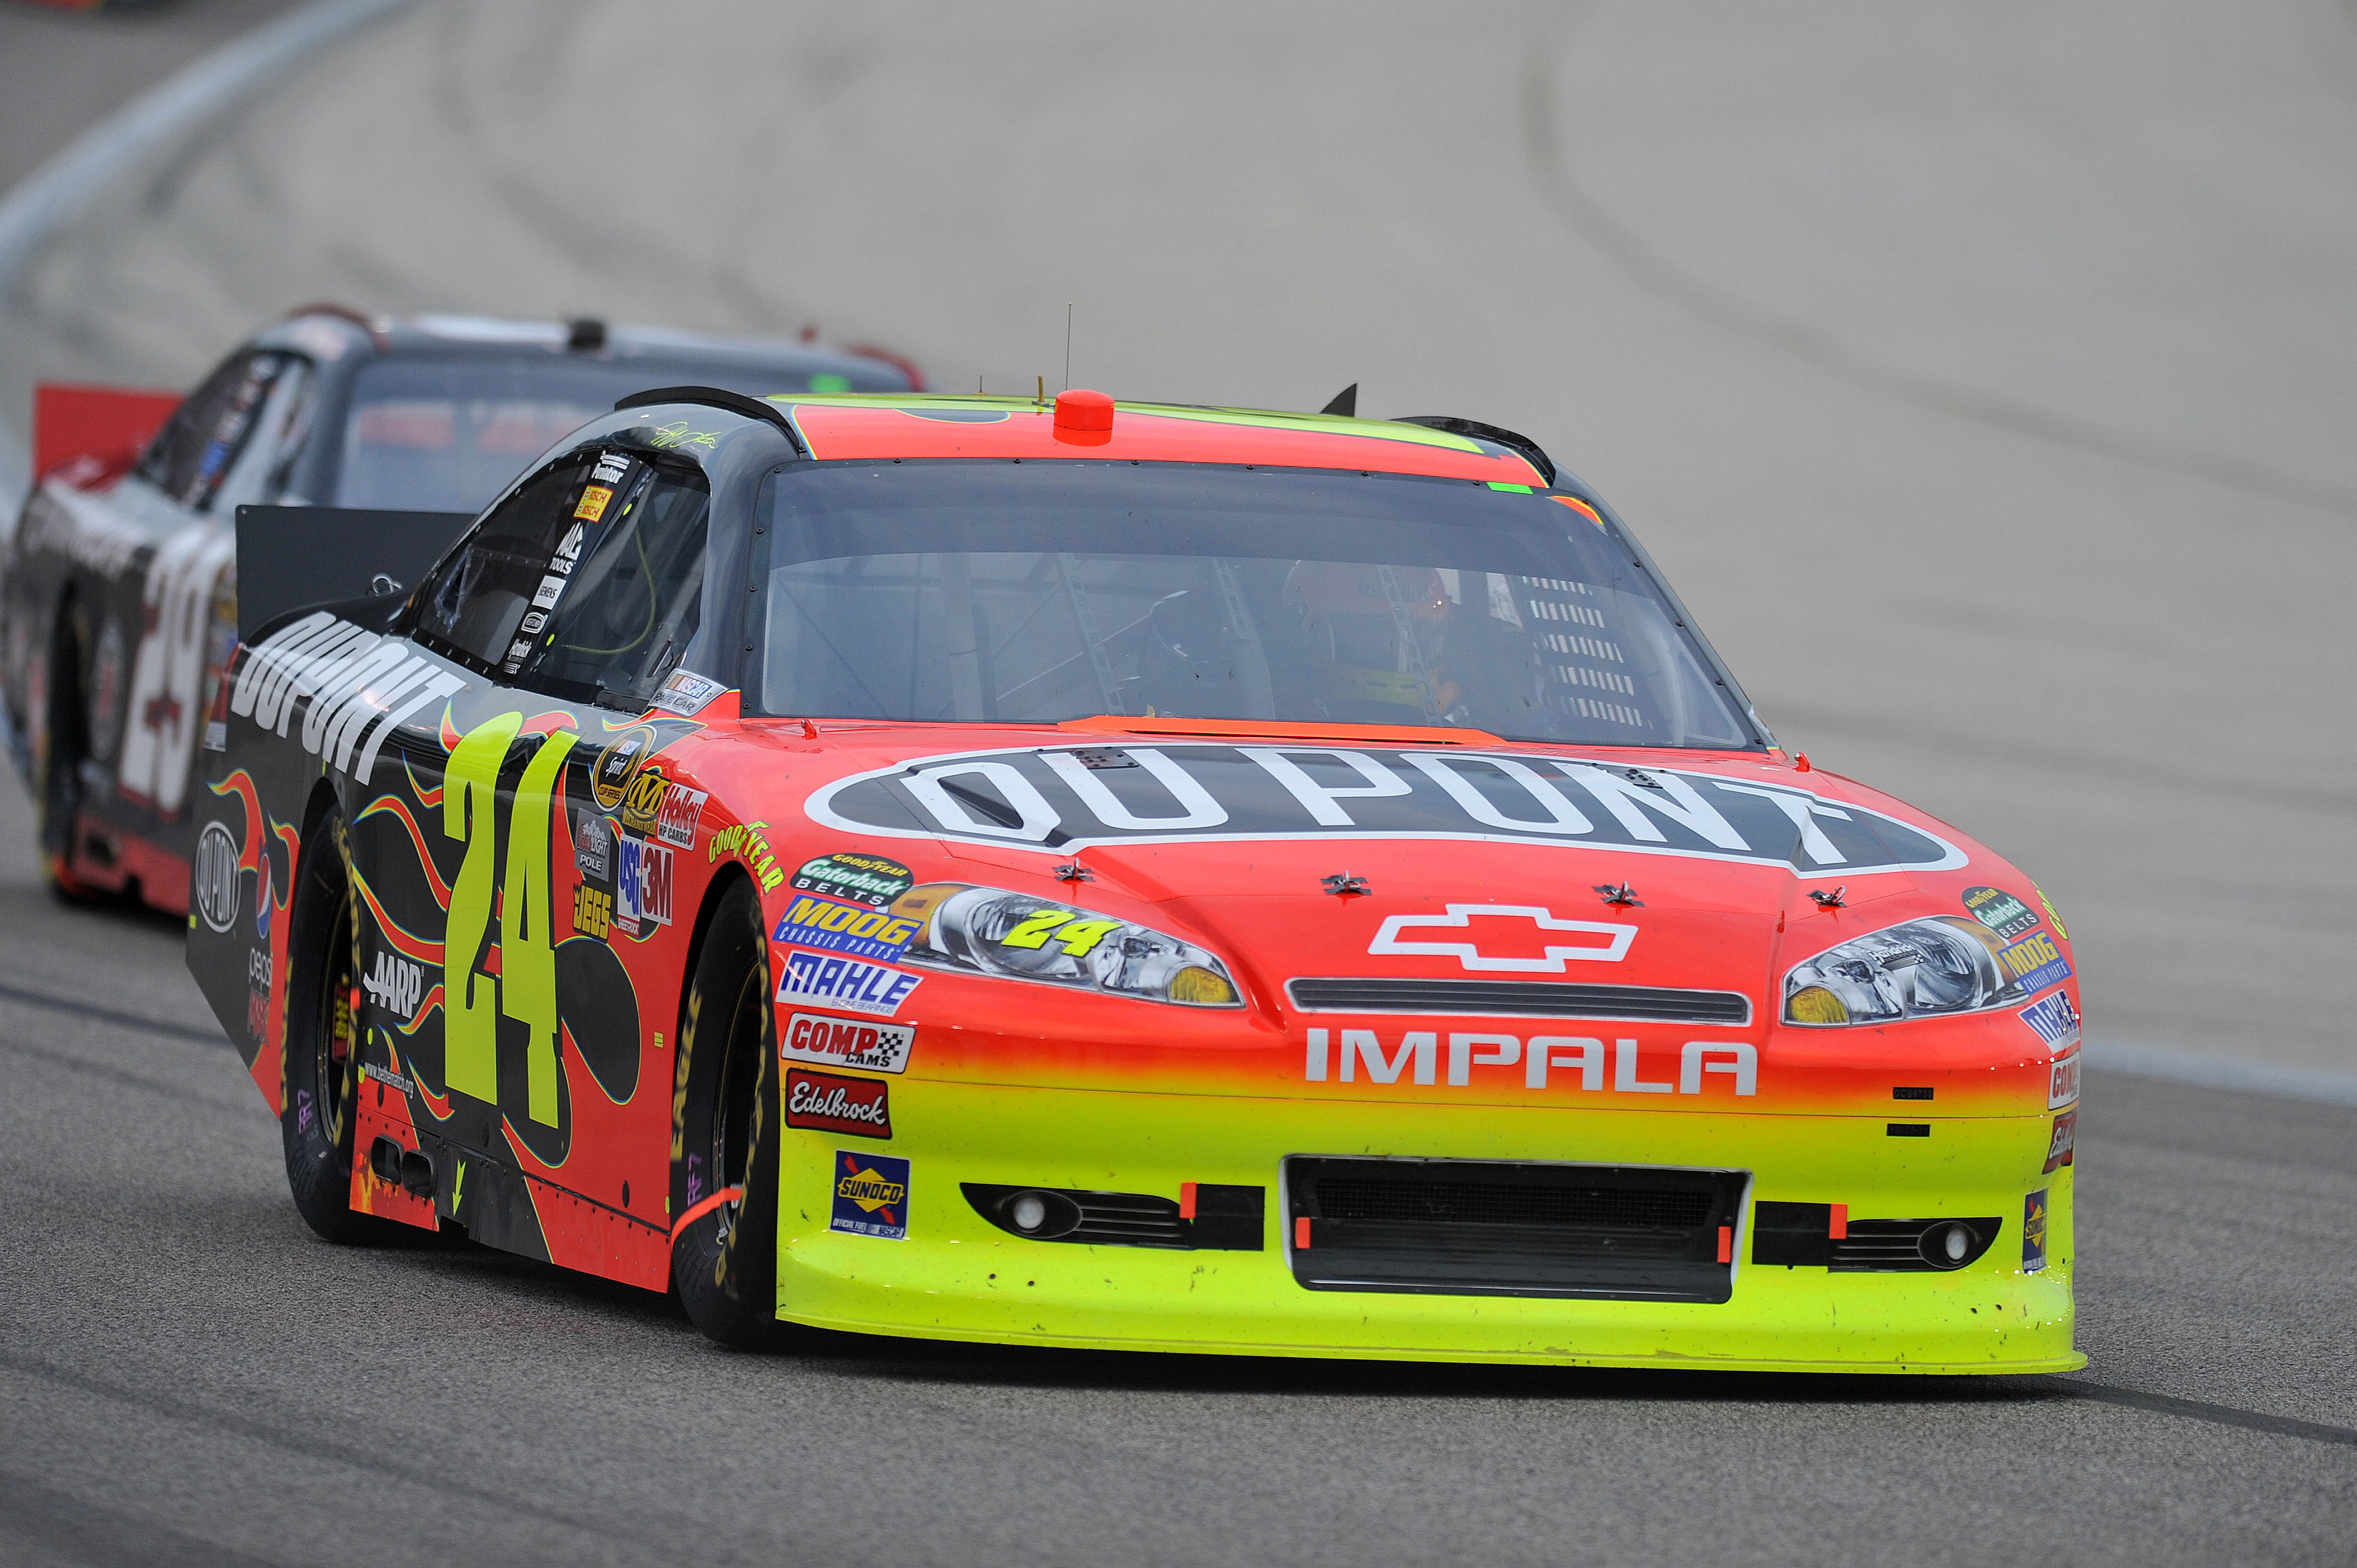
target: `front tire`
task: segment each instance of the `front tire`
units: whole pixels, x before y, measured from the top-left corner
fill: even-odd
[[[331,811],[316,825],[303,848],[289,918],[283,1060],[282,1137],[290,1191],[299,1214],[314,1231],[329,1241],[347,1243],[369,1240],[380,1226],[371,1217],[352,1211],[350,1201],[359,1069],[355,912],[344,823],[339,812]]]
[[[671,1214],[690,1218],[673,1240],[673,1284],[692,1321],[709,1337],[734,1349],[775,1349],[791,1341],[795,1331],[776,1317],[779,1159],[775,1024],[759,898],[748,881],[736,880],[715,908],[683,999],[676,1056]]]

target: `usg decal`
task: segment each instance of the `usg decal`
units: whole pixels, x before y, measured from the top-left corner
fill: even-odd
[[[1454,957],[1466,972],[1563,973],[1569,961],[1619,961],[1625,956],[1639,929],[1634,926],[1555,918],[1548,909],[1532,907],[1451,903],[1441,916],[1394,915],[1386,918],[1368,950],[1370,955],[1419,955]],[[1542,946],[1540,957],[1484,953],[1480,941],[1523,949]],[[1587,941],[1567,942],[1547,940],[1554,933],[1586,936]]]
[[[644,840],[625,836],[619,841],[616,898],[617,913],[627,921],[668,925],[673,921],[673,851]]]
[[[1156,746],[1009,749],[931,757],[835,780],[806,800],[806,815],[825,827],[872,835],[988,843],[1060,855],[1099,843],[1317,839],[1458,839],[1595,847],[1855,874],[1962,867],[1967,856],[1942,838],[1867,808],[1827,801],[1799,789],[1705,773],[1461,748],[1428,750],[1171,743]],[[1127,765],[1106,766],[1109,750]]]
[[[899,1074],[906,1069],[913,1043],[914,1025],[869,1022],[798,1013],[791,1015],[780,1037],[780,1053],[787,1058],[838,1068],[847,1068]]]

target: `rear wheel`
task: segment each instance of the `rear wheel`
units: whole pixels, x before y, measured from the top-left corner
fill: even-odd
[[[40,858],[45,880],[55,896],[70,903],[87,903],[102,897],[102,891],[79,879],[72,870],[82,798],[81,769],[88,754],[87,713],[83,698],[83,641],[73,607],[70,605],[60,611],[53,630],[48,664],[39,805]]]
[[[687,989],[677,1042],[671,1214],[685,1219],[673,1244],[673,1280],[683,1305],[700,1330],[721,1344],[742,1349],[780,1348],[796,1333],[776,1317],[779,1157],[774,1018],[759,897],[748,882],[737,880],[716,908]]]
[[[376,1219],[350,1209],[350,1198],[359,1068],[355,912],[342,817],[333,811],[316,825],[303,849],[289,918],[283,1062],[282,1138],[291,1194],[302,1219],[321,1237],[339,1243],[368,1240],[380,1228]]]

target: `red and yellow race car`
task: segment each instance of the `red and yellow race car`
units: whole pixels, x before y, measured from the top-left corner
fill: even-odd
[[[680,387],[640,394],[561,442],[497,499],[406,596],[258,607],[211,714],[190,888],[189,965],[276,1112],[297,1208],[331,1239],[428,1227],[678,1296],[703,1329],[732,1346],[787,1342],[807,1326],[1053,1346],[1685,1367],[2015,1373],[2073,1369],[2071,1222],[2079,1020],[2069,938],[2033,883],[1951,827],[1779,749],[1641,548],[1601,501],[1523,436],[1462,419],[1376,420],[1045,398],[741,394]],[[366,562],[370,538],[317,523],[302,538]]]

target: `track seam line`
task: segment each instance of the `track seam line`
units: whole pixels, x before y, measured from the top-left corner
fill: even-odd
[[[226,1034],[201,1030],[24,989],[0,983],[0,1001],[12,1002],[83,1016],[135,1031],[210,1046],[229,1044]]]
[[[2060,1388],[2072,1398],[2337,1445],[2357,1446],[2357,1430],[2127,1388],[2064,1379],[2056,1380]]]

